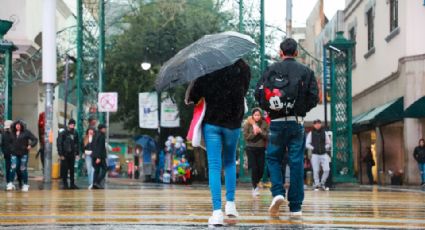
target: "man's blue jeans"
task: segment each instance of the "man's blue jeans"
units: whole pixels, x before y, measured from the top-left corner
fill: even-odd
[[[235,197],[236,181],[236,149],[240,133],[240,128],[234,129],[228,129],[223,127],[207,124],[203,125],[203,133],[207,150],[207,154],[209,175],[209,185],[211,193],[213,206],[213,210],[221,210],[221,180],[222,158],[223,157],[224,170],[225,174],[226,198],[227,201],[234,201]]]
[[[304,197],[304,183],[303,179],[304,169],[304,153],[305,147],[304,126],[294,121],[272,121],[270,126],[269,141],[267,149],[266,158],[270,174],[270,177],[272,185],[271,190],[273,197],[280,195],[285,196],[285,190],[283,186],[284,180],[282,173],[282,163],[284,154],[288,154],[290,170],[290,185],[288,193],[288,198],[290,211],[293,212],[301,211],[301,207]]]
[[[418,163],[419,168],[421,175],[421,182],[424,183],[425,183],[425,163]]]

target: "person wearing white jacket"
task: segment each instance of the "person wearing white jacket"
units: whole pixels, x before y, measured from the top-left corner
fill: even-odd
[[[327,179],[329,175],[330,169],[329,165],[330,161],[330,158],[326,151],[330,148],[331,143],[330,139],[323,128],[322,129],[321,121],[318,119],[313,122],[314,129],[307,135],[306,144],[306,148],[312,150],[312,155],[311,162],[313,170],[314,185],[314,190],[317,191],[320,189],[329,190],[325,185]],[[321,167],[323,171],[321,179],[319,176],[320,169]]]

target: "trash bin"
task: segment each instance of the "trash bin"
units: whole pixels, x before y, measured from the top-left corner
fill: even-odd
[[[52,179],[59,179],[60,177],[60,163],[56,162],[52,164]]]

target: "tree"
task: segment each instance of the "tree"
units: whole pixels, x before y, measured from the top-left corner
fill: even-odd
[[[141,4],[134,14],[122,18],[121,24],[125,28],[124,33],[109,38],[106,54],[106,62],[107,90],[118,92],[120,102],[118,111],[112,119],[123,122],[126,129],[134,132],[153,133],[154,131],[138,130],[138,92],[154,91],[154,81],[162,63],[169,59],[177,52],[206,34],[221,32],[227,29],[230,14],[221,11],[222,1],[206,0],[177,0],[173,1],[157,0]],[[170,95],[176,100],[180,111],[181,123],[181,131],[176,133],[183,135],[189,125],[192,110],[183,104],[185,87],[179,87],[170,91]],[[149,71],[143,71],[139,64],[145,60],[149,61],[153,68]]]

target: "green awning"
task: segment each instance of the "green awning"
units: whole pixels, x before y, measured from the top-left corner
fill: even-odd
[[[403,97],[391,101],[383,105],[377,107],[367,112],[358,115],[353,118],[353,132],[360,132],[366,130],[372,129],[374,127],[383,125],[395,122],[403,119],[404,115],[403,106]]]
[[[404,115],[405,117],[412,118],[425,118],[425,96],[424,96],[417,100],[413,103],[405,110]]]

